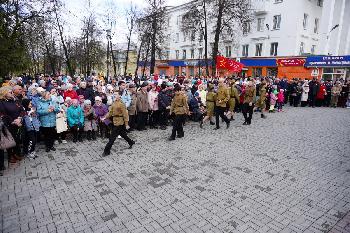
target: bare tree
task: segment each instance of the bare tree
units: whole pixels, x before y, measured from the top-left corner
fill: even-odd
[[[127,10],[127,25],[128,29],[127,42],[127,47],[125,63],[124,76],[128,75],[127,74],[127,70],[129,57],[129,53],[130,49],[131,41],[132,34],[134,30],[136,22],[137,22],[137,17],[138,13],[136,8],[135,6],[131,4],[129,10]]]
[[[200,43],[203,35],[204,45],[204,56],[207,76],[209,76],[208,52],[208,32],[207,19],[208,21],[207,14],[207,5],[208,0],[197,0],[199,1],[194,1],[192,5],[187,12],[183,15],[181,25],[181,30],[185,32],[186,33],[193,32],[197,32],[201,35],[199,37]]]

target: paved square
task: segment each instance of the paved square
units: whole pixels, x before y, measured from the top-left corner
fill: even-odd
[[[267,120],[260,119],[258,114],[254,114],[252,126],[242,126],[242,117],[239,113],[228,131],[223,127],[215,132],[208,124],[201,130],[197,123],[189,122],[185,127],[185,138],[170,142],[166,140],[170,133],[170,127],[167,131],[157,130],[150,130],[143,132],[134,132],[130,136],[138,141],[132,150],[127,150],[127,144],[122,140],[117,140],[109,157],[100,158],[106,140],[99,139],[95,142],[71,143],[58,145],[56,152],[46,153],[40,150],[41,157],[33,161],[27,160],[5,172],[1,180],[1,214],[0,229],[5,232],[273,232],[350,232],[350,111],[346,109],[316,108],[287,108],[285,113],[268,114]]]

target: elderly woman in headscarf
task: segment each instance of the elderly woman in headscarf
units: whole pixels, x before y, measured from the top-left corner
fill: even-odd
[[[12,91],[12,87],[9,86],[5,87],[0,87],[0,116],[3,123],[8,129],[16,142],[16,146],[7,150],[8,154],[8,159],[10,163],[15,163],[18,161],[22,160],[20,145],[21,141],[18,132],[22,126],[22,118],[25,113],[23,106],[18,103],[16,103],[15,98]],[[3,162],[0,166],[0,170],[4,169]],[[0,151],[1,155],[4,151]]]
[[[92,140],[90,139],[96,140],[96,138],[95,131],[97,130],[96,119],[97,117],[94,110],[91,105],[91,101],[89,100],[85,100],[84,103],[83,112],[84,110],[84,131],[86,132],[88,141],[89,140]]]
[[[73,142],[75,143],[79,140],[81,143],[82,141],[82,134],[84,127],[84,113],[82,109],[79,104],[78,100],[76,99],[72,99],[72,104],[67,110],[67,118],[68,124],[71,129],[73,136]]]
[[[101,98],[100,96],[96,96],[95,99],[95,103],[93,106],[97,118],[96,122],[97,122],[99,132],[101,137],[103,137],[103,133],[107,139],[108,137],[109,139],[110,134],[108,126],[109,124],[110,126],[111,122],[109,119],[102,120],[102,119],[108,112],[108,107],[103,103]]]
[[[302,86],[301,104],[301,107],[305,107],[307,105],[309,93],[309,85],[308,80],[305,80],[305,81]]]

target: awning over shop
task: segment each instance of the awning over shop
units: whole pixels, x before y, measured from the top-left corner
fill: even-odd
[[[276,61],[276,59],[263,58],[259,59],[260,58],[254,59],[256,58],[250,59],[246,59],[242,58],[241,57],[240,62],[244,64],[245,67],[264,67],[262,66],[271,67],[275,67],[277,66]]]
[[[307,57],[305,65],[307,67],[350,67],[350,55],[346,55],[348,56],[311,56]]]

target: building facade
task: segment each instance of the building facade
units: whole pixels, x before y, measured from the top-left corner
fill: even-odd
[[[314,67],[306,67],[305,63],[308,56],[318,55],[333,56],[346,55],[350,53],[350,13],[350,0],[251,0],[252,14],[253,18],[250,23],[243,25],[244,30],[236,31],[234,38],[220,37],[219,50],[220,54],[239,60],[246,66],[242,75],[255,76],[274,76],[292,78],[311,78],[315,76],[322,78],[322,72],[316,72]],[[205,69],[204,54],[204,42],[199,32],[184,32],[181,27],[182,17],[194,3],[190,2],[185,4],[168,9],[167,41],[164,47],[164,56],[159,58],[156,65],[156,73],[168,75],[183,75],[190,76],[202,74]],[[341,72],[344,78],[349,76],[349,69],[345,67],[337,67],[330,71],[328,66],[328,72]],[[208,54],[210,58],[212,51],[213,32],[208,35]],[[208,25],[209,33],[215,24],[215,20],[210,20]],[[228,74],[223,71],[219,72],[223,75]]]

